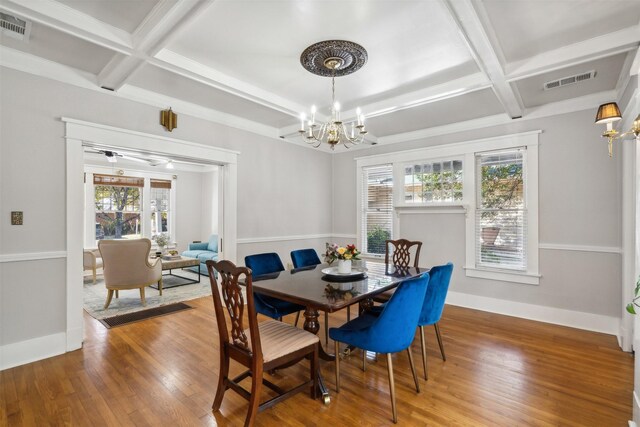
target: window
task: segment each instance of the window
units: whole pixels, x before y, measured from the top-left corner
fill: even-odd
[[[152,240],[157,235],[163,233],[169,233],[169,227],[170,202],[171,184],[171,180],[150,179],[151,198],[150,202],[151,210],[151,232]]]
[[[476,239],[476,267],[485,267],[525,271],[527,267],[526,247],[527,225],[527,215],[525,195],[525,175],[524,148],[506,151],[476,154]]]
[[[362,168],[362,195],[361,204],[362,210],[361,229],[361,251],[366,254],[385,254],[385,241],[391,239],[393,218],[393,172],[391,164],[379,166],[368,167]]]
[[[140,229],[141,197],[141,191],[145,181],[141,178],[120,176],[102,175],[95,174],[94,178],[95,214],[95,231],[97,240],[108,239],[133,238],[139,238],[141,233]]]
[[[422,162],[419,164],[405,165],[404,184],[404,199],[405,203],[416,204],[458,202],[463,201],[462,185],[463,181],[462,166],[462,160],[444,160],[446,161],[428,162]]]

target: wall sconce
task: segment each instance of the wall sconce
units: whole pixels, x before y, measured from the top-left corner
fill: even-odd
[[[640,133],[640,113],[635,119],[630,130],[620,134],[617,130],[613,129],[613,123],[622,119],[620,111],[616,103],[614,102],[599,105],[595,123],[598,124],[606,123],[606,130],[601,136],[608,139],[608,145],[609,157],[612,157],[612,144],[614,140],[623,138],[628,135],[633,134],[637,140]]]
[[[160,116],[160,124],[166,128],[170,132],[175,128],[177,128],[177,114],[174,113],[170,107],[168,110],[162,110]]]

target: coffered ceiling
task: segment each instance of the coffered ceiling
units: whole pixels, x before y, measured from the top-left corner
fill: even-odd
[[[320,115],[328,115],[331,96],[331,79],[310,74],[300,66],[300,54],[307,46],[326,39],[342,39],[359,43],[368,50],[368,62],[356,73],[336,79],[336,96],[343,106],[343,119],[353,119],[357,105],[366,113],[371,142],[383,144],[412,139],[441,128],[442,132],[470,123],[481,126],[587,108],[596,108],[599,103],[618,99],[629,80],[629,70],[639,68],[640,4],[638,0],[603,1],[599,0],[484,0],[360,1],[299,0],[253,1],[239,0],[0,0],[0,11],[30,22],[31,32],[26,42],[0,34],[0,64],[85,87],[100,90],[184,113],[302,145],[297,134],[298,115],[316,104]],[[594,71],[595,78],[545,91],[545,82]]]

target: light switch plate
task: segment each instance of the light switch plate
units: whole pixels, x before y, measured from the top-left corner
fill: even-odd
[[[11,225],[23,225],[23,211],[12,211],[11,214]]]

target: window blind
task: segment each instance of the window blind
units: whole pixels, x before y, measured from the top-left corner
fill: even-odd
[[[525,201],[525,184],[524,158],[526,150],[522,148],[509,151],[476,154],[477,191],[476,204],[476,265],[480,267],[489,267],[513,270],[526,270],[527,224],[527,211]]]
[[[363,176],[362,183],[362,225],[361,234],[362,238],[361,249],[363,253],[372,254],[385,254],[385,241],[391,238],[392,234],[393,214],[393,176],[392,165],[381,165],[379,166],[367,167],[362,169]]]
[[[140,187],[144,187],[144,178],[121,176],[94,174],[93,179],[94,185],[106,185],[117,186]]]
[[[150,187],[153,188],[158,188],[171,189],[172,182],[170,180],[152,179],[154,178],[150,179]]]

